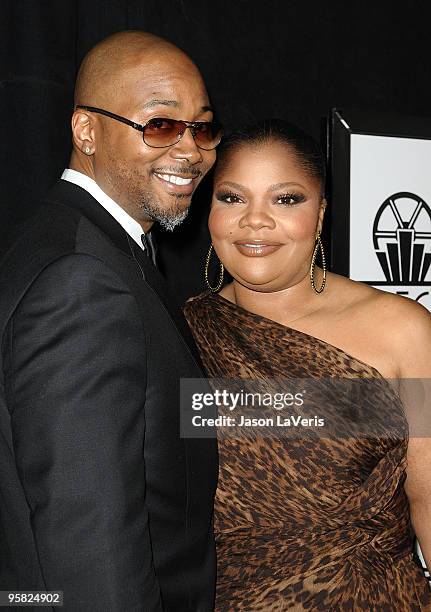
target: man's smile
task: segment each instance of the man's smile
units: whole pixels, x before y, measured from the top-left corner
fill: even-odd
[[[200,173],[192,175],[188,174],[181,174],[158,172],[154,171],[153,173],[156,178],[166,189],[171,194],[191,195],[196,187],[196,179],[200,177]]]
[[[192,183],[193,177],[183,177],[178,175],[172,174],[165,174],[155,173],[157,177],[167,182],[169,182],[178,185],[188,185]]]

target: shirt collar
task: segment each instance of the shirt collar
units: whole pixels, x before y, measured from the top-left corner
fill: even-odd
[[[104,192],[92,178],[78,171],[68,168],[62,174],[61,179],[75,184],[84,189],[98,201],[116,220],[133,240],[138,244],[140,248],[144,250],[144,248],[141,237],[144,232],[140,224],[129,215],[126,211]]]

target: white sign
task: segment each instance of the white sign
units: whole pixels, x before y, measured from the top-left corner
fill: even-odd
[[[431,311],[431,140],[369,135],[351,134],[350,190],[350,278],[366,282],[381,289],[400,294],[417,300]]]

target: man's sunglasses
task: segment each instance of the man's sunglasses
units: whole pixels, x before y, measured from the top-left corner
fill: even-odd
[[[193,122],[178,120],[167,118],[154,118],[142,125],[123,117],[100,108],[82,105],[78,105],[76,108],[104,115],[128,125],[137,130],[142,132],[143,136],[143,140],[146,145],[156,148],[163,148],[171,146],[179,142],[184,134],[186,129],[189,128],[198,147],[205,150],[212,150],[220,143],[222,135],[222,130],[221,125],[215,122]]]

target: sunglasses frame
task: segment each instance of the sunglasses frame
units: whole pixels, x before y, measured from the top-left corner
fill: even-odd
[[[220,142],[222,137],[221,130],[221,125],[215,122],[205,122],[201,121],[193,122],[182,120],[178,120],[170,118],[158,117],[154,117],[144,124],[140,124],[124,117],[103,109],[96,107],[84,105],[77,105],[75,109],[80,109],[100,114],[121,122],[141,132],[143,136],[143,142],[148,146],[152,148],[167,148],[176,144],[180,141],[184,134],[186,129],[189,128],[195,141],[197,147],[203,150],[212,150],[216,148]],[[148,144],[145,140],[145,128],[154,120],[172,121],[183,124],[185,127],[184,131],[180,133],[178,139],[174,142],[168,145],[156,146]],[[201,146],[196,140],[196,134],[193,130],[198,128],[202,125],[213,125],[220,128],[220,139],[218,143],[209,149]]]

